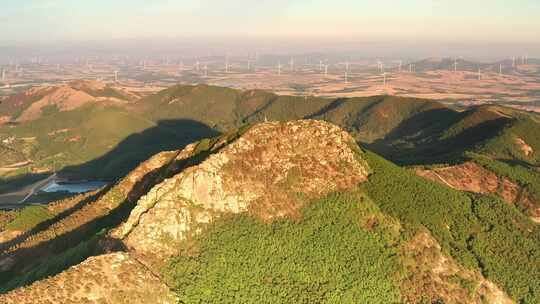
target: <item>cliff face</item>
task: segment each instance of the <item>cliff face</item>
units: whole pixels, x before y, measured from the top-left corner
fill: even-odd
[[[335,191],[347,190],[367,179],[370,170],[354,151],[357,147],[350,135],[333,125],[324,122],[306,120],[284,123],[265,123],[254,126],[239,138],[199,164],[191,167],[155,186],[139,200],[127,221],[112,233],[113,237],[120,239],[129,249],[151,265],[178,253],[178,243],[201,230],[205,224],[225,213],[235,213],[248,212],[264,221],[268,221],[285,216],[300,216],[299,210],[307,201]],[[188,146],[181,154],[191,154],[196,146]]]

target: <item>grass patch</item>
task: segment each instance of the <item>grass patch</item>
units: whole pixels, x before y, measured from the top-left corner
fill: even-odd
[[[20,211],[18,213],[14,219],[10,223],[6,225],[6,230],[14,230],[25,231],[30,229],[34,227],[40,223],[50,219],[54,216],[51,215],[46,207],[39,205],[34,205],[26,207]]]

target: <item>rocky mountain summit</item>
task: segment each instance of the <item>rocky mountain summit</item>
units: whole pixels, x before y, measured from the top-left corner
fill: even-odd
[[[35,222],[0,244],[0,293],[0,303],[229,303],[248,302],[275,303],[537,303],[540,285],[532,283],[539,275],[539,227],[518,209],[523,203],[506,201],[490,194],[515,192],[509,183],[492,174],[478,177],[445,167],[422,172],[400,167],[369,151],[360,148],[353,136],[331,123],[316,119],[248,124],[215,137],[196,141],[181,149],[156,153],[114,184],[93,192],[58,201],[47,206],[45,220]],[[14,222],[21,214],[4,214],[5,223]],[[485,188],[459,188],[463,183]]]
[[[139,199],[126,221],[110,233],[104,247],[124,248],[126,253],[108,253],[88,260],[54,277],[4,295],[0,299],[9,303],[29,303],[49,290],[63,289],[68,284],[70,292],[50,300],[75,301],[102,301],[106,303],[123,303],[107,291],[107,284],[120,284],[132,303],[148,303],[140,295],[140,282],[149,280],[167,259],[179,253],[180,243],[193,235],[201,232],[207,224],[227,213],[247,213],[267,223],[282,217],[300,217],[300,209],[311,200],[325,196],[332,192],[351,189],[368,178],[370,170],[353,138],[337,126],[322,121],[303,120],[284,123],[270,122],[247,127],[211,140],[205,140],[188,145],[185,149],[175,152],[166,152],[168,162],[158,161],[164,171],[175,172],[174,166],[185,168],[171,177],[157,183]],[[118,185],[136,185],[129,180],[143,180],[137,169]],[[137,268],[120,281],[116,275],[116,271],[128,267]],[[144,287],[160,291],[164,287],[151,279]],[[165,293],[159,293],[163,296],[151,302],[168,303],[171,298]],[[121,189],[129,196],[138,197],[137,189]],[[175,161],[169,161],[173,154]]]
[[[121,240],[132,250],[151,259],[163,260],[163,256],[177,254],[178,242],[187,238],[189,234],[200,230],[201,226],[224,213],[239,213],[248,212],[266,221],[285,216],[299,216],[298,211],[306,201],[326,195],[331,192],[347,190],[367,179],[369,169],[366,163],[357,156],[354,149],[358,149],[351,136],[334,125],[318,121],[305,120],[285,123],[265,123],[254,126],[232,143],[225,146],[198,165],[189,168],[156,186],[140,199],[127,221],[114,232],[113,236]],[[197,145],[190,145],[180,154],[191,154],[197,149]]]

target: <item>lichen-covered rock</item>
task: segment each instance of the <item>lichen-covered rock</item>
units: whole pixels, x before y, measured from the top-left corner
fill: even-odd
[[[111,235],[122,240],[127,247],[147,261],[164,261],[167,257],[178,253],[178,243],[193,233],[197,233],[201,227],[223,213],[237,213],[248,212],[266,221],[285,216],[294,217],[299,216],[299,209],[309,200],[324,196],[331,192],[349,189],[368,178],[369,170],[367,164],[362,160],[355,142],[351,136],[336,126],[322,121],[304,120],[284,123],[272,122],[255,125],[236,140],[210,156],[200,164],[189,168],[157,185],[138,201],[128,220]]]
[[[0,295],[0,303],[11,304],[38,303],[98,303],[119,304],[154,303],[171,304],[177,302],[175,297],[162,282],[140,263],[125,253],[114,253],[110,254],[92,257],[80,264],[65,271],[60,274],[35,283],[27,287],[21,288],[4,295]]]

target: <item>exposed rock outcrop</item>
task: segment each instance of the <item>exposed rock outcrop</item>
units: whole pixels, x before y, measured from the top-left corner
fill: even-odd
[[[39,303],[112,303],[117,304],[121,303],[132,304],[138,303],[142,304],[151,303],[172,304],[177,302],[175,297],[165,284],[164,284],[141,264],[124,252],[92,257],[60,274],[35,283],[27,287],[18,289],[0,297],[1,303],[10,304]]]
[[[480,273],[467,269],[460,265],[452,258],[443,253],[439,244],[428,232],[421,232],[403,246],[401,257],[409,275],[402,283],[402,290],[406,303],[438,303],[441,299],[443,303],[473,303],[510,304],[514,303],[505,293],[492,282],[484,278]]]
[[[524,141],[523,139],[519,138],[515,138],[515,142],[518,146],[525,156],[529,156],[533,154],[534,152],[533,148]]]
[[[178,242],[201,230],[202,226],[224,213],[234,213],[249,212],[265,221],[286,216],[294,217],[299,216],[299,210],[309,199],[321,197],[331,192],[349,189],[368,178],[369,171],[368,166],[355,151],[358,147],[351,136],[334,125],[322,121],[304,120],[284,123],[273,122],[256,125],[235,141],[197,165],[187,169],[153,188],[139,200],[127,221],[111,234],[114,238],[121,239],[128,248],[150,264],[165,260],[170,256],[177,254],[179,249]],[[195,147],[189,145],[183,153],[190,154]]]
[[[494,194],[500,197],[505,201],[509,203],[519,205],[526,210],[533,220],[540,222],[540,208],[535,207],[534,200],[525,188],[506,177],[500,177],[495,173],[472,161],[453,166],[429,169],[423,169],[419,168],[415,169],[416,174],[458,190],[484,194]]]

